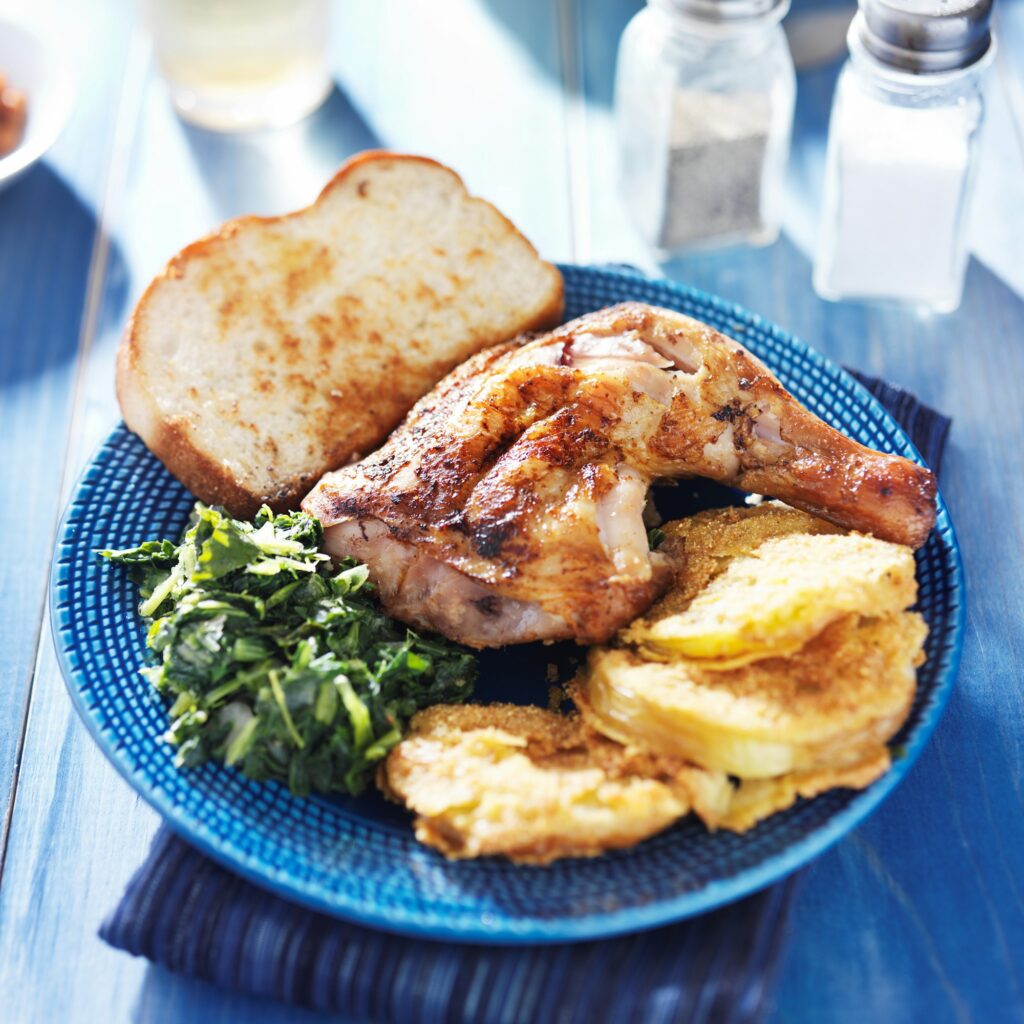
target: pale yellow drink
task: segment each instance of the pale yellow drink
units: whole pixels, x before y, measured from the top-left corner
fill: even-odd
[[[153,36],[155,55],[179,113],[189,121],[217,130],[247,130],[288,124],[308,114],[322,102],[331,86],[328,66],[329,0],[142,0]]]

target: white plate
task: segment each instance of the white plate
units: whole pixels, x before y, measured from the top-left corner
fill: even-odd
[[[0,15],[0,68],[9,86],[22,90],[27,95],[28,115],[25,134],[17,149],[0,159],[0,188],[5,187],[46,152],[58,137],[69,116],[72,98],[72,78],[68,59],[56,45],[44,40],[35,30]]]

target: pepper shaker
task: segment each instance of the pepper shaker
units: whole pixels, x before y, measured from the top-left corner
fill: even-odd
[[[648,6],[634,17],[623,34],[618,57],[615,100],[621,184],[626,205],[645,240],[666,256],[694,245],[737,243],[765,244],[774,240],[779,230],[779,200],[789,147],[795,96],[795,77],[792,59],[780,24],[790,0],[648,0]]]
[[[813,279],[817,294],[832,300],[847,298],[897,300],[940,312],[954,311],[960,303],[967,259],[966,229],[977,136],[983,113],[982,79],[995,51],[990,28],[991,0],[862,0],[848,35],[849,59],[838,79],[831,116],[820,229]]]

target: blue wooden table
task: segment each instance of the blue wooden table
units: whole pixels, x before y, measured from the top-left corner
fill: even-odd
[[[338,88],[313,119],[275,134],[223,138],[184,126],[173,116],[128,0],[89,4],[38,0],[13,5],[63,39],[78,68],[74,118],[49,158],[0,195],[0,479],[4,525],[0,561],[0,778],[5,809],[0,854],[0,1019],[13,1022],[265,1022],[313,1020],[315,1016],[188,982],[104,947],[95,931],[144,854],[158,822],[96,750],[71,708],[56,666],[43,603],[58,513],[86,458],[118,417],[112,386],[114,352],[125,317],[146,282],[178,247],[235,214],[280,212],[308,202],[346,154],[377,144],[435,156],[461,171],[471,189],[497,202],[551,260],[632,262],[656,271],[626,222],[614,190],[610,102],[616,40],[640,0],[353,0],[337,6],[332,45]],[[771,1018],[781,1022],[1011,1021],[1024,1017],[1024,488],[1024,2],[999,0],[996,20],[1002,46],[992,72],[967,286],[962,309],[947,318],[817,300],[810,287],[810,264],[834,63],[802,71],[783,240],[768,249],[700,254],[661,269],[670,276],[738,301],[787,327],[835,359],[889,377],[955,417],[942,483],[962,544],[970,591],[966,645],[958,687],[929,749],[906,782],[872,819],[804,872]]]

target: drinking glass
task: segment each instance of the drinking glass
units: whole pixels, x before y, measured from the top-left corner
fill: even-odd
[[[241,131],[280,126],[297,121],[320,105],[332,85],[328,66],[329,0],[143,0],[144,11],[153,36],[155,55],[178,113],[190,122],[218,131]]]

